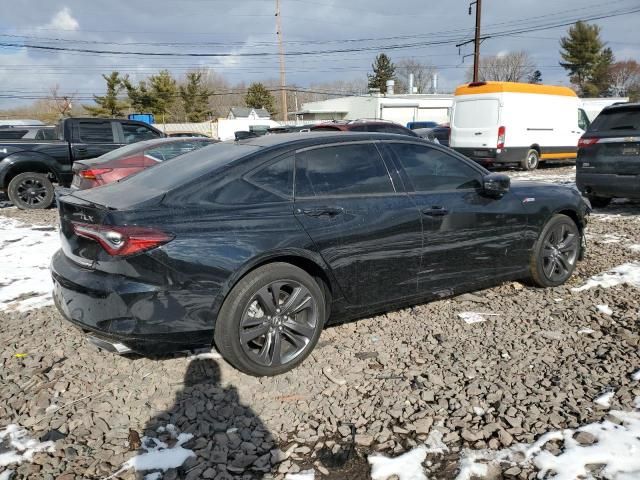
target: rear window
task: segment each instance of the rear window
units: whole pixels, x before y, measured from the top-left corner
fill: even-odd
[[[498,125],[498,119],[499,103],[497,99],[477,99],[475,100],[456,101],[454,109],[454,126],[461,128],[473,128],[492,127]]]
[[[632,130],[640,130],[640,108],[627,108],[623,109],[606,111],[601,112],[593,122],[589,128],[588,132],[598,131],[621,130],[619,131]]]
[[[78,124],[80,141],[84,143],[108,143],[110,144],[115,143],[111,122],[107,121],[102,122],[80,121]]]

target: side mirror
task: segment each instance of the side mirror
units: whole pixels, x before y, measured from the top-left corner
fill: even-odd
[[[510,177],[507,175],[499,173],[490,173],[483,177],[483,193],[489,197],[498,198],[502,196],[508,192],[510,188]]]

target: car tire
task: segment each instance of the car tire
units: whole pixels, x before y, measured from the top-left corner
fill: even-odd
[[[538,151],[534,149],[529,149],[525,158],[521,161],[521,166],[523,170],[530,171],[535,170],[539,166],[540,160],[540,156]]]
[[[530,275],[534,285],[541,287],[553,287],[561,285],[567,281],[574,272],[577,262],[580,257],[582,240],[580,231],[574,220],[564,214],[556,214],[545,225],[534,246],[529,262]]]
[[[27,172],[16,175],[10,182],[7,189],[7,194],[11,202],[18,208],[23,210],[32,209],[45,209],[50,207],[54,199],[54,189],[53,185],[46,174]]]
[[[593,207],[598,208],[603,208],[607,207],[610,203],[612,199],[611,197],[589,196],[588,195],[588,199]]]
[[[319,339],[325,320],[326,306],[323,291],[319,284],[305,271],[290,264],[278,262],[264,265],[250,272],[237,283],[228,294],[219,313],[214,334],[214,342],[219,352],[231,365],[247,374],[255,376],[273,376],[289,371],[301,363],[311,352]]]

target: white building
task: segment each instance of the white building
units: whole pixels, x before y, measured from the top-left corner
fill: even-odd
[[[232,107],[229,112],[227,119],[233,120],[237,119],[260,120],[266,119],[270,119],[271,115],[265,108],[256,109],[248,107]]]
[[[304,122],[315,122],[325,120],[381,119],[388,120],[404,125],[410,122],[419,121],[432,121],[440,123],[448,122],[454,95],[442,94],[425,94],[387,95],[373,94],[365,96],[340,97],[317,102],[303,103],[301,109],[295,114],[298,120]]]

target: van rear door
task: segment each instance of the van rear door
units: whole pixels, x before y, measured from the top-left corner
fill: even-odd
[[[451,127],[451,137],[450,146],[454,148],[476,148],[481,149],[496,148],[498,140],[498,130],[500,114],[500,103],[498,98],[466,98],[460,99],[456,98],[453,109]]]

